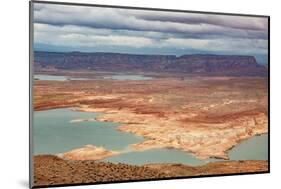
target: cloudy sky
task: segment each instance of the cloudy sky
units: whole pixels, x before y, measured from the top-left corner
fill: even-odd
[[[34,3],[34,46],[36,50],[55,51],[74,51],[97,52],[113,52],[143,54],[172,54],[176,55],[200,53],[221,54],[231,54],[254,55],[260,63],[267,63],[268,35],[268,28],[267,18],[257,17],[234,16],[171,12],[108,8],[46,4]]]

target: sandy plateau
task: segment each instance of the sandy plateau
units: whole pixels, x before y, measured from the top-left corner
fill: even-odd
[[[183,77],[161,77],[150,80],[129,81],[101,80],[77,81],[44,81],[36,80],[34,88],[34,106],[35,110],[42,110],[66,107],[71,107],[77,111],[98,112],[106,113],[98,117],[97,120],[102,121],[118,122],[122,124],[118,129],[124,132],[128,132],[147,138],[144,142],[131,145],[130,148],[134,151],[140,151],[155,148],[174,148],[191,153],[199,159],[216,158],[228,159],[228,151],[240,142],[253,136],[263,134],[268,132],[268,107],[267,78],[259,77],[206,77],[187,76]],[[91,153],[96,155],[95,150],[86,148],[88,150],[74,150],[63,155],[71,159],[79,159],[83,160],[88,159]],[[114,154],[108,153],[109,157]],[[105,153],[101,153],[103,158]]]

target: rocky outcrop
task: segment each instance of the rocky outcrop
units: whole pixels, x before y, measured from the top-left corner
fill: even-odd
[[[88,53],[74,52],[66,53],[44,52],[35,52],[35,69],[40,71],[48,69],[86,70],[107,71],[121,72],[132,71],[141,71],[164,72],[173,72],[197,74],[233,75],[259,75],[263,76],[267,75],[267,67],[258,64],[254,56],[223,55],[210,55],[206,54],[186,55],[178,57],[171,55],[141,55],[131,54],[109,53]]]
[[[101,121],[111,121],[124,123],[124,125],[118,127],[119,131],[129,132],[139,136],[144,136],[147,140],[140,143],[129,145],[133,151],[141,151],[158,148],[173,148],[192,153],[196,158],[201,159],[216,158],[229,160],[228,151],[243,140],[248,139],[256,135],[267,133],[268,129],[267,127],[268,123],[267,117],[264,113],[256,112],[246,112],[240,113],[236,117],[226,118],[218,116],[216,118],[216,122],[212,122],[209,120],[202,120],[196,123],[192,121],[182,121],[174,120],[174,118],[178,117],[178,113],[170,116],[170,118],[164,118],[148,115],[143,115],[127,112],[124,113],[120,112],[119,113],[109,114],[105,114],[98,118]]]
[[[65,159],[76,160],[98,160],[120,154],[118,152],[112,151],[107,150],[102,147],[98,147],[91,145],[86,145],[86,146],[81,148],[72,150],[68,152],[59,154],[57,156]]]

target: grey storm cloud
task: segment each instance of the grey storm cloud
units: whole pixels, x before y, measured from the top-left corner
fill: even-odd
[[[145,14],[134,11],[130,11],[130,14],[143,19],[152,21],[177,22],[189,24],[207,24],[220,26],[232,28],[237,29],[256,30],[267,31],[267,20],[261,17],[238,16],[228,15],[218,15],[210,14],[194,13],[190,13],[176,12],[172,14],[166,13],[168,12],[148,12]]]
[[[242,53],[267,54],[268,27],[267,18],[261,17],[234,16],[224,15],[217,15],[181,12],[171,12],[144,10],[138,10],[114,8],[76,6],[35,3],[34,10],[34,33],[35,43],[57,45],[65,45],[75,47],[87,47],[96,49],[102,46],[107,46],[111,48],[134,48],[138,49],[145,48],[169,49],[167,48],[184,49],[193,49],[207,51],[224,51]]]
[[[259,18],[239,16],[216,15],[212,15],[189,13],[167,12],[143,10],[119,9],[110,8],[92,7],[67,6],[63,5],[49,5],[41,4],[35,6],[34,18],[36,23],[42,23],[54,25],[73,25],[120,30],[147,31],[166,32],[184,34],[188,34],[185,36],[205,37],[205,35],[210,36],[225,36],[241,38],[258,38],[263,39],[267,38],[267,18]]]

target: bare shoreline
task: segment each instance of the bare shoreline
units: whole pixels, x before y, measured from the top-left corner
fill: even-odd
[[[165,145],[166,144],[161,145],[158,144],[146,147],[145,145],[144,148],[134,148],[135,145],[139,145],[137,144],[133,144],[130,146],[133,150],[138,151],[142,151],[157,148],[173,148],[188,152],[189,153],[190,153],[199,159],[205,159],[210,158],[223,159],[228,160],[228,155],[227,155],[229,151],[240,143],[245,140],[247,140],[255,136],[264,134],[269,133],[266,131],[262,131],[250,136],[245,137],[235,141],[235,143],[228,148],[223,151],[224,155],[216,156],[211,156],[213,155],[207,156],[201,156],[196,154],[196,152],[187,149],[181,148],[177,147],[179,146]],[[122,129],[122,128],[127,127],[131,127],[137,124],[142,124],[140,123],[134,122],[132,125],[130,122],[126,123],[119,122],[117,118],[117,122],[114,118],[110,117],[109,119],[106,118],[106,114],[109,112],[105,110],[93,109],[81,108],[77,108],[76,111],[93,112],[101,112],[105,114],[100,116],[96,118],[96,120],[101,121],[107,121],[116,122],[122,124],[122,125],[118,127],[118,130],[125,132],[129,132],[136,135],[141,136],[148,139],[141,143],[144,143],[148,141],[149,141],[149,136],[139,134],[138,132],[135,132],[131,130]],[[120,117],[117,112],[113,114],[117,117]],[[108,113],[111,114],[112,116],[112,113]]]
[[[98,116],[97,121],[108,121],[122,124],[117,129],[122,132],[128,132],[146,138],[144,142],[131,145],[130,148],[136,151],[141,151],[156,148],[174,148],[191,153],[199,159],[206,159],[212,157],[220,159],[228,159],[228,152],[234,147],[242,141],[261,134],[267,133],[268,120],[266,107],[267,101],[266,84],[263,78],[226,78],[222,77],[216,78],[201,78],[196,77],[185,80],[179,80],[170,78],[166,78],[162,80],[140,81],[125,81],[121,82],[107,81],[84,81],[66,82],[63,84],[60,82],[36,81],[35,86],[35,110],[44,110],[56,108],[71,108],[77,111],[94,112],[100,112],[104,114]],[[253,94],[252,87],[257,90]],[[48,89],[46,92],[46,85]]]
[[[74,160],[99,160],[107,158],[112,156],[119,155],[123,153],[122,151],[109,151],[105,149],[101,149],[104,151],[101,153],[99,153],[99,148],[101,147],[97,147],[93,146],[95,144],[87,144],[83,147],[79,148],[66,152],[62,152],[58,154],[57,155],[57,156],[65,159]],[[114,113],[106,111],[107,110],[96,110],[78,107],[70,107],[72,111],[89,112],[98,113],[96,112],[103,113],[94,119],[92,120],[99,121],[112,121],[110,120],[104,120],[103,118],[103,114],[114,114]],[[193,152],[184,150],[185,149],[176,148],[173,146],[160,146],[162,145],[156,146],[152,146],[151,148],[137,149],[133,148],[133,146],[138,144],[133,144],[129,146],[131,152],[138,151],[144,151],[157,148],[172,148],[187,152],[199,159]],[[267,132],[263,133],[260,133],[240,140],[234,145],[225,151],[227,155],[231,150],[242,142],[256,136],[267,134]],[[212,158],[220,160],[229,160],[228,158],[224,158],[213,156],[209,156],[208,158]],[[127,124],[120,122],[116,122],[120,124],[121,124],[117,129],[123,132],[129,132],[127,131],[123,131],[118,128]],[[149,137],[138,135],[147,139],[143,142],[149,141]],[[76,119],[82,122],[85,121],[90,121],[87,119]],[[88,148],[88,146],[92,146],[98,149],[96,152],[96,150],[92,148]],[[207,158],[204,158],[200,160],[207,159]],[[47,110],[52,110],[52,108],[51,108]],[[139,124],[137,123],[132,123],[135,124]],[[130,133],[133,134],[135,133]]]

